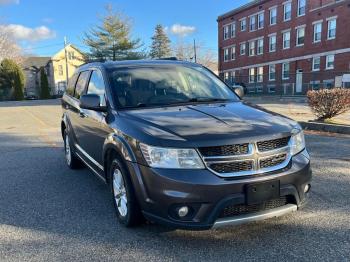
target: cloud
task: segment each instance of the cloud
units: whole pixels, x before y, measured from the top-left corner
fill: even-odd
[[[173,34],[182,37],[184,37],[188,35],[193,34],[196,30],[197,29],[193,26],[187,26],[179,24],[175,24],[171,26],[170,31]]]
[[[26,27],[22,25],[16,24],[9,24],[0,27],[0,30],[5,30],[9,32],[15,40],[24,41],[34,42],[48,39],[56,37],[56,33],[45,26],[41,26],[34,28]]]
[[[0,5],[17,4],[19,4],[19,0],[0,0]]]

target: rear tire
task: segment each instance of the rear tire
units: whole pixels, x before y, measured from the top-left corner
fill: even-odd
[[[112,194],[113,202],[118,220],[121,224],[127,227],[133,227],[141,224],[144,220],[143,216],[136,198],[132,183],[128,173],[122,162],[118,158],[114,158],[110,166],[109,173],[111,190]]]
[[[76,155],[72,149],[72,146],[71,141],[66,128],[64,131],[64,149],[66,162],[69,168],[72,169],[77,169],[82,167],[83,165],[79,158]]]

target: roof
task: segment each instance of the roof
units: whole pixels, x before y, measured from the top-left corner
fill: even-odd
[[[27,68],[35,67],[40,68],[45,66],[51,61],[51,57],[28,57],[23,61],[22,66],[24,69]]]
[[[125,60],[121,61],[116,61],[98,62],[88,63],[81,66],[80,65],[80,69],[82,69],[92,67],[103,67],[108,69],[118,67],[137,66],[158,65],[189,65],[196,66],[194,65],[200,66],[199,64],[178,60]]]
[[[262,3],[268,1],[266,0],[253,0],[248,3],[230,11],[219,16],[217,20],[218,21],[228,17],[236,14],[241,12],[254,6]]]

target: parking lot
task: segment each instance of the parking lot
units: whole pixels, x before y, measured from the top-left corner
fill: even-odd
[[[197,232],[171,229],[150,223],[135,229],[126,229],[119,225],[115,217],[107,187],[87,169],[75,171],[69,170],[64,161],[63,146],[59,131],[61,111],[58,100],[45,101],[5,102],[0,105],[0,261],[7,261],[126,261],[241,261],[245,260],[294,261],[349,261],[350,257],[350,136],[309,133],[306,136],[307,144],[312,158],[313,176],[312,191],[309,203],[302,211],[283,217],[237,227]]]

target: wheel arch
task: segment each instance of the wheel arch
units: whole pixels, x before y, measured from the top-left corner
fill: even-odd
[[[109,183],[109,179],[108,174],[109,166],[113,158],[114,157],[118,157],[126,165],[125,161],[134,162],[136,162],[136,158],[128,143],[125,140],[125,139],[115,134],[110,134],[106,139],[103,146],[103,151],[102,155],[104,171],[107,183]]]

